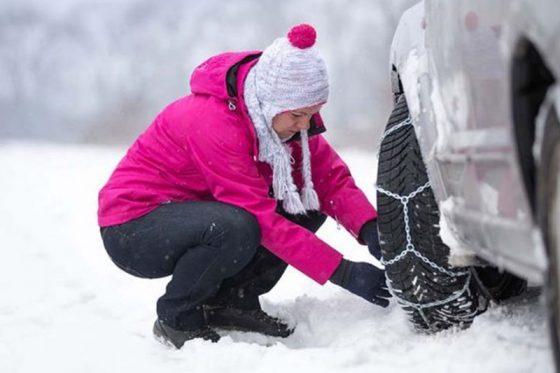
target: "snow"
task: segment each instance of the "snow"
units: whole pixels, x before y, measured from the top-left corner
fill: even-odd
[[[390,63],[397,68],[406,97],[411,116],[415,120],[417,120],[421,111],[419,77],[428,70],[428,65],[427,56],[423,45],[424,39],[424,27],[422,27],[424,20],[424,4],[421,0],[416,5],[404,12],[400,20],[391,45]]]
[[[505,305],[495,307],[476,319],[472,327],[465,331],[450,331],[434,336],[418,335],[411,329],[404,314],[394,302],[386,309],[376,307],[330,284],[322,287],[293,270],[289,270],[276,288],[262,299],[265,310],[274,315],[279,315],[297,326],[295,333],[285,340],[246,333],[225,333],[218,344],[192,340],[179,351],[166,349],[152,338],[151,329],[155,316],[155,301],[165,286],[167,280],[144,280],[131,277],[113,265],[103,250],[96,223],[97,193],[124,152],[123,148],[72,146],[24,143],[0,144],[0,241],[2,245],[2,270],[0,274],[0,371],[13,373],[26,372],[208,372],[283,372],[293,370],[308,372],[489,372],[553,372],[547,333],[545,308],[541,297],[536,290]],[[343,157],[354,172],[358,183],[374,201],[375,154],[344,151]],[[359,246],[345,231],[330,220],[318,235],[354,260],[370,260],[365,247]]]
[[[440,219],[439,223],[440,231],[440,235],[442,242],[448,246],[450,250],[448,263],[453,266],[462,267],[476,264],[476,258],[472,250],[470,250],[463,245],[457,237],[457,233],[453,228],[452,222],[448,222],[448,217],[455,208],[457,204],[463,204],[461,200],[455,197],[450,197],[443,201],[439,204],[440,212]]]

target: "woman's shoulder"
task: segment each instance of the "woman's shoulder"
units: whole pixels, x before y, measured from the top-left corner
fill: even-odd
[[[165,107],[161,113],[165,120],[180,123],[196,125],[201,122],[211,123],[240,122],[240,116],[228,109],[228,104],[224,101],[211,96],[190,94],[190,95],[175,100]]]
[[[217,141],[225,145],[234,140],[237,144],[244,143],[249,146],[255,141],[253,132],[250,128],[251,124],[246,117],[236,110],[230,110],[227,103],[212,96],[196,95],[190,95],[179,99],[171,103],[164,109],[160,115],[162,124],[170,134],[173,134],[180,138],[191,141],[200,138],[200,141]]]

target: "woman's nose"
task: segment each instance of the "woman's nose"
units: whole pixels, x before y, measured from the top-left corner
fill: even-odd
[[[308,118],[306,118],[299,121],[297,125],[299,130],[308,130],[310,126],[310,119]]]

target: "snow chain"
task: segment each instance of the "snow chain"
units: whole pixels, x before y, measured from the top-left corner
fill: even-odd
[[[407,244],[402,252],[390,260],[386,260],[382,256],[381,263],[385,266],[391,265],[401,260],[408,254],[412,254],[436,270],[451,277],[457,277],[468,276],[463,288],[455,292],[447,298],[441,300],[423,304],[410,302],[399,297],[399,301],[405,305],[418,310],[444,305],[452,302],[461,297],[469,289],[471,278],[471,271],[467,271],[453,272],[438,265],[422,254],[416,249],[412,241],[410,225],[408,213],[409,213],[408,206],[409,202],[417,195],[422,192],[430,186],[430,181],[421,186],[416,190],[406,196],[402,196],[377,186],[376,187],[377,191],[390,197],[399,200],[403,207],[403,212]],[[410,115],[402,122],[386,131],[381,138],[381,143],[386,136],[407,125],[413,125]],[[388,287],[392,290],[390,282]]]

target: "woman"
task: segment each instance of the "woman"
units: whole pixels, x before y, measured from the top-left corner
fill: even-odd
[[[319,112],[328,98],[328,81],[325,63],[313,46],[316,38],[315,30],[310,25],[298,25],[262,52],[225,53],[211,58],[196,68],[191,78],[191,94],[168,105],[130,148],[99,194],[99,223],[105,248],[115,264],[128,273],[142,278],[156,278],[173,275],[164,293],[157,303],[157,318],[153,331],[158,339],[177,348],[195,337],[218,342],[217,328],[258,332],[286,338],[293,331],[285,323],[264,313],[257,298],[272,289],[290,264],[320,284],[330,281],[375,304],[386,307],[389,296],[383,271],[367,263],[350,262],[314,234],[329,215],[336,219],[379,259],[379,250],[375,209],[355,184],[346,165],[320,134],[325,131]]]

